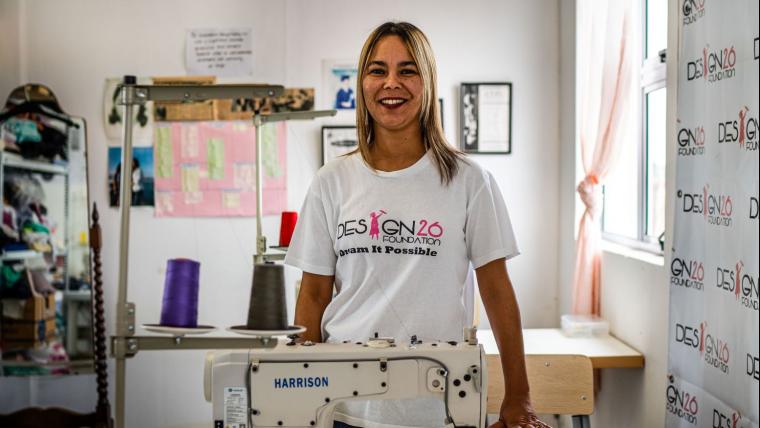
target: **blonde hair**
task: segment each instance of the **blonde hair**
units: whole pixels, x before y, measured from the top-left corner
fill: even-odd
[[[464,157],[463,153],[448,144],[443,133],[440,117],[440,112],[437,94],[437,76],[435,59],[428,39],[420,29],[408,22],[386,22],[375,29],[366,40],[361,52],[358,67],[358,79],[356,91],[356,112],[358,143],[358,149],[367,164],[371,166],[369,150],[374,138],[373,127],[374,120],[368,111],[365,102],[361,82],[365,75],[372,51],[383,37],[394,35],[401,38],[415,63],[422,79],[423,89],[420,116],[420,126],[424,146],[431,154],[439,172],[442,183],[449,184],[459,169],[458,160]]]

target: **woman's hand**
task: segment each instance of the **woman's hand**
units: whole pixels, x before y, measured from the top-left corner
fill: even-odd
[[[525,400],[509,401],[506,400],[502,403],[499,420],[488,428],[551,428],[550,426],[540,421],[531,406],[529,400]]]

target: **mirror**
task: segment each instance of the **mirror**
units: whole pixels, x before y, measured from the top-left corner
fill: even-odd
[[[50,89],[42,85],[28,84],[13,90],[0,114],[0,194],[4,204],[0,237],[0,378],[10,376],[53,375],[93,373],[92,307],[88,230],[89,220],[86,155],[86,125],[84,119],[66,114]]]

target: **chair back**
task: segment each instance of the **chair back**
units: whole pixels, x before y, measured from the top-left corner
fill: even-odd
[[[582,415],[589,415],[593,413],[594,398],[593,368],[589,357],[581,355],[526,355],[526,364],[531,402],[535,411],[539,414]],[[504,383],[500,358],[498,355],[487,355],[488,381],[487,414],[498,414],[504,397]]]

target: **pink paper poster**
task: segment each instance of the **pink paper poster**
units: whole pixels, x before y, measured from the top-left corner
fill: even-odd
[[[256,140],[255,126],[244,122],[175,122],[156,125],[154,137],[155,183],[155,212],[157,217],[193,217],[256,216],[256,210]],[[284,123],[264,125],[262,129],[262,163],[264,179],[263,188],[263,215],[280,214],[286,207],[286,137]]]

